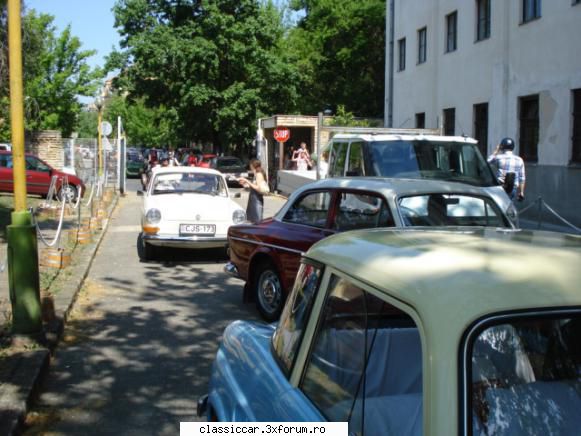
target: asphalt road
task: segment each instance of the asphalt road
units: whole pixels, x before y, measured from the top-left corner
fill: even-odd
[[[234,319],[258,319],[254,306],[241,304],[242,282],[224,274],[221,269],[227,260],[222,250],[200,252],[163,249],[159,260],[145,263],[139,261],[136,244],[139,232],[139,214],[141,198],[136,195],[137,181],[131,180],[128,186],[128,195],[122,199],[112,217],[108,231],[98,252],[63,339],[57,350],[48,378],[29,418],[33,425],[26,434],[136,434],[179,434],[179,421],[195,420],[196,399],[207,392],[209,374],[223,329]],[[284,201],[271,199],[270,212],[275,211]]]

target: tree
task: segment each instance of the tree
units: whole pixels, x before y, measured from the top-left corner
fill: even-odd
[[[166,146],[170,144],[175,144],[179,141],[175,134],[173,127],[177,123],[175,111],[169,110],[162,106],[154,108],[147,107],[143,98],[140,98],[135,101],[131,101],[122,96],[116,95],[107,100],[104,113],[104,119],[109,120],[112,125],[116,125],[119,116],[121,118],[124,131],[127,138],[128,144],[149,148],[154,147]]]
[[[77,118],[81,111],[81,105],[78,100],[78,96],[92,96],[97,88],[97,79],[102,78],[102,72],[97,69],[91,70],[86,61],[95,51],[81,49],[81,41],[71,34],[69,26],[60,35],[56,35],[56,30],[53,24],[54,17],[46,14],[38,14],[32,10],[25,13],[22,20],[22,45],[23,53],[25,128],[30,130],[45,129],[57,129],[66,137],[74,131],[78,122]],[[0,139],[6,140],[10,137],[9,126],[9,93],[7,59],[6,7],[4,1],[0,15]]]
[[[306,112],[318,112],[328,105],[336,108],[341,105],[358,116],[375,117],[382,117],[384,103],[385,39],[385,0],[291,0],[289,8],[304,13],[303,18],[299,20],[297,27],[291,30],[288,39],[288,49],[292,54],[293,58],[300,66],[302,88],[310,90],[304,96],[302,110]]]
[[[254,136],[257,119],[265,114],[290,111],[296,108],[298,72],[282,51],[281,41],[284,34],[281,12],[270,1],[246,0],[169,1],[119,0],[114,8],[116,23],[122,36],[121,47],[125,50],[110,57],[109,67],[121,67],[119,82],[133,97],[144,97],[144,103],[151,107],[165,107],[176,115],[174,129],[183,144],[195,141],[212,142],[218,152],[229,146],[244,150]]]

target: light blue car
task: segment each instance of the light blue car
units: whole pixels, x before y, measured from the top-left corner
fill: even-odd
[[[385,435],[406,436],[578,434],[581,423],[581,292],[581,238],[570,235],[503,229],[461,228],[450,230],[405,230],[371,229],[340,233],[316,243],[303,257],[296,281],[277,325],[237,321],[226,329],[211,375],[209,393],[198,402],[198,414],[212,421],[321,421],[348,422],[350,435]]]

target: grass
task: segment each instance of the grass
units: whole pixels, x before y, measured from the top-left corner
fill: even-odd
[[[6,242],[7,238],[6,228],[11,222],[11,214],[14,209],[14,196],[11,194],[0,194],[0,242]],[[43,202],[43,199],[39,197],[33,197],[29,196],[27,199],[27,207],[36,207]]]

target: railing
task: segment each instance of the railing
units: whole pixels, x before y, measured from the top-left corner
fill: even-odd
[[[576,232],[581,234],[581,229],[570,222],[564,218],[553,209],[550,205],[545,202],[541,196],[539,196],[535,201],[519,211],[519,218],[525,213],[532,209],[533,211],[536,206],[537,214],[537,229],[541,229],[543,221],[542,217],[544,208],[549,212],[561,222]]]

